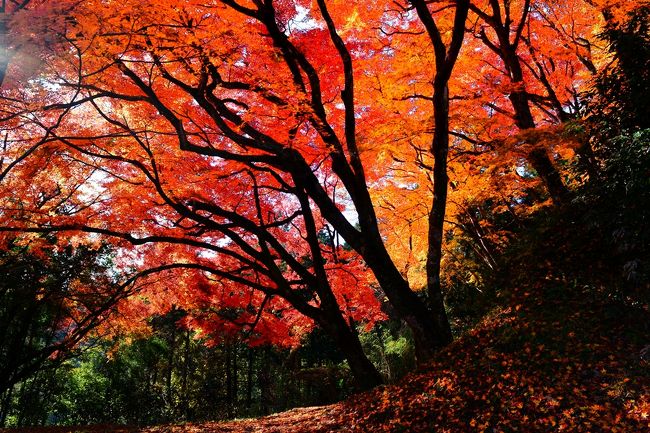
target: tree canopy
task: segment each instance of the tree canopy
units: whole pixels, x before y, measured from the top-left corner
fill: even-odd
[[[597,35],[626,17],[636,2],[481,0],[381,2],[282,0],[156,2],[95,0],[53,2],[33,0],[8,4],[2,33],[9,62],[2,67],[2,158],[0,166],[0,232],[5,245],[17,236],[35,252],[45,248],[47,234],[56,233],[70,245],[113,244],[116,269],[141,286],[137,295],[120,303],[121,318],[113,322],[131,330],[141,323],[136,318],[165,313],[177,305],[189,312],[185,325],[214,338],[240,333],[253,345],[268,342],[292,348],[315,326],[322,328],[343,352],[361,388],[371,388],[382,380],[362,349],[356,328],[370,328],[389,314],[405,322],[413,334],[418,361],[424,362],[453,339],[443,297],[444,244],[472,203],[490,199],[511,211],[527,201],[530,189],[539,191],[531,206],[567,201],[571,183],[559,162],[579,150],[580,140],[562,133],[562,123],[579,117],[591,78],[613,59]],[[479,253],[490,263],[490,251],[477,229]]]

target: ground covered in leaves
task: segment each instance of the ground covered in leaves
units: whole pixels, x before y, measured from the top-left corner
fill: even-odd
[[[178,433],[301,432],[504,432],[585,432],[632,433],[650,431],[650,341],[647,336],[650,313],[646,304],[631,301],[623,296],[606,296],[589,287],[572,287],[568,282],[546,281],[530,288],[511,293],[504,307],[496,309],[472,331],[454,343],[425,369],[410,375],[397,385],[385,386],[330,406],[297,409],[258,419],[216,423],[173,425],[138,428],[100,426],[85,428],[60,427],[31,429],[29,433],[98,432]]]

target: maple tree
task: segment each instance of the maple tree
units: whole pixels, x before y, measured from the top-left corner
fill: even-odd
[[[570,80],[569,86],[577,80],[576,62],[567,61],[569,68],[561,64],[568,57],[555,48],[552,57],[545,56],[545,46],[551,39],[543,39],[541,44],[536,41],[551,27],[551,33],[567,34],[556,18],[573,20],[569,42],[565,42],[569,51],[576,44],[585,43],[589,46],[588,40],[580,36],[582,22],[575,22],[574,2],[569,2],[569,11],[565,10],[567,5],[559,3],[551,9],[545,3],[526,0],[517,2],[492,0],[481,2],[473,2],[471,6],[474,35],[496,59],[487,61],[487,68],[481,68],[495,90],[504,94],[509,102],[512,112],[497,102],[487,100],[486,104],[492,111],[511,118],[519,130],[535,129],[537,125],[532,105],[553,122],[567,121],[570,116],[565,107],[572,109],[572,98],[578,98],[567,86],[566,79]],[[564,200],[568,193],[560,174],[549,156],[546,148],[534,142],[526,154],[526,158],[543,181],[552,199],[557,202]],[[577,54],[586,63],[582,66],[594,68],[587,55],[582,56],[579,49]],[[561,81],[553,80],[559,74],[565,75]],[[573,107],[573,115],[578,110]]]
[[[556,201],[562,200],[567,190],[535,128],[540,116],[555,122],[567,120],[567,103],[576,93],[565,87],[596,67],[582,39],[598,25],[581,23],[573,33],[563,29],[578,13],[563,1],[556,7],[545,2],[410,1],[406,2],[279,1],[161,2],[155,7],[139,1],[32,2],[12,4],[14,59],[3,85],[2,119],[5,136],[0,178],[3,234],[65,232],[74,244],[110,239],[118,250],[119,267],[143,269],[155,284],[120,306],[126,317],[139,317],[179,305],[195,314],[185,324],[206,334],[242,332],[254,345],[266,341],[292,346],[316,323],[340,346],[362,387],[372,387],[382,380],[363,352],[355,327],[370,326],[384,317],[381,300],[385,294],[393,312],[411,328],[419,360],[425,361],[452,339],[440,278],[446,220],[463,211],[463,204],[499,187],[486,173],[494,137],[511,131],[513,125],[524,132],[510,141],[532,141],[526,155]],[[448,209],[450,154],[458,157],[452,170],[464,180],[454,179],[452,209]],[[487,85],[476,77],[494,62],[501,62],[507,77],[485,74]],[[550,35],[566,35],[563,56],[548,47]],[[561,79],[552,65],[555,58],[579,72]],[[477,37],[470,53],[462,55],[467,26]],[[44,242],[37,236],[30,237],[32,249]],[[514,113],[509,120],[503,103],[509,102]],[[406,243],[402,229],[406,224],[411,232]],[[138,322],[126,319],[123,326],[134,328]],[[415,290],[423,288],[424,302]]]
[[[458,218],[466,218],[477,204],[487,200],[515,215],[530,212],[534,207],[517,205],[538,185],[539,176],[530,176],[529,155],[538,156],[535,172],[551,180],[557,198],[567,193],[561,177],[567,174],[554,168],[555,159],[568,161],[580,147],[580,143],[561,131],[559,123],[576,117],[585,101],[581,93],[596,67],[604,62],[604,50],[596,44],[599,21],[592,18],[596,13],[592,6],[579,2],[555,2],[551,8],[543,2],[507,2],[509,28],[501,29],[513,39],[517,23],[522,30],[519,46],[513,53],[523,80],[514,88],[495,44],[496,53],[479,38],[482,29],[486,36],[495,37],[490,27],[472,12],[467,23],[469,33],[477,37],[468,37],[450,83],[450,131],[452,138],[449,154],[449,166],[452,180],[448,206],[447,231],[461,233]],[[425,286],[424,270],[427,257],[428,212],[435,182],[431,176],[435,160],[430,154],[427,141],[432,131],[427,104],[430,100],[421,70],[434,67],[431,56],[425,56],[424,34],[395,24],[382,27],[381,40],[385,50],[393,50],[391,60],[382,65],[383,74],[368,73],[373,107],[384,109],[381,115],[382,123],[372,124],[373,131],[363,133],[387,144],[379,145],[377,170],[391,173],[390,178],[384,176],[380,187],[372,191],[381,220],[391,222],[382,226],[390,253],[414,287]],[[474,232],[474,247],[491,268],[495,268],[494,252],[486,249],[486,235],[502,245],[503,234],[486,232],[484,227]],[[512,108],[511,89],[523,86],[522,96],[526,101],[527,127],[519,126]],[[471,9],[496,7],[500,14],[505,5],[499,2],[472,2]],[[562,40],[559,49],[548,42]],[[447,253],[447,262],[458,260]],[[531,11],[515,17],[524,8]],[[447,240],[459,237],[449,235]],[[448,244],[447,252],[454,248]]]
[[[9,152],[13,160],[4,171],[5,183],[30,192],[20,198],[20,210],[5,201],[5,218],[28,224],[3,230],[44,232],[70,230],[108,235],[135,245],[147,244],[141,259],[161,270],[179,269],[199,271],[193,276],[207,287],[199,292],[230,291],[228,305],[249,304],[236,315],[252,329],[282,314],[286,302],[329,332],[346,354],[352,369],[363,386],[372,386],[381,380],[364,355],[352,328],[355,321],[372,322],[382,316],[364,265],[370,269],[400,317],[412,327],[422,360],[452,339],[440,292],[439,267],[447,183],[445,162],[448,145],[448,81],[462,43],[467,2],[458,2],[449,25],[454,35],[445,43],[432,12],[424,2],[414,2],[405,9],[415,8],[434,49],[437,66],[433,82],[435,129],[433,151],[438,155],[434,169],[436,196],[431,214],[428,280],[430,309],[419,300],[386,252],[368,188],[362,156],[357,145],[353,58],[351,47],[362,52],[364,40],[344,41],[325,2],[317,2],[312,11],[301,4],[258,2],[248,5],[228,1],[208,7],[187,1],[181,9],[168,4],[154,10],[135,2],[117,12],[111,3],[82,3],[65,18],[45,24],[62,33],[62,41],[50,58],[52,75],[46,77],[61,89],[41,114],[24,122],[22,131],[46,131],[26,152],[15,145]],[[299,7],[322,22],[290,31]],[[313,59],[315,46],[328,45],[329,56]],[[352,207],[358,216],[358,230],[343,212]],[[320,242],[322,230],[331,230],[329,243]],[[55,179],[43,169],[47,165],[59,172]],[[332,101],[341,87],[341,109]],[[20,162],[30,156],[30,167],[39,167],[39,174]],[[344,251],[338,237],[344,239],[354,252]],[[333,3],[340,16],[345,5]],[[383,8],[376,7],[367,12],[383,14]],[[299,334],[301,325],[285,331]],[[82,185],[91,180],[96,191]],[[211,282],[206,273],[220,280]],[[252,287],[259,295],[247,294]]]
[[[295,356],[297,346],[325,333],[346,359],[359,388],[370,388],[383,380],[372,362],[385,347],[362,350],[390,326],[410,326],[418,359],[429,366],[397,387],[377,389],[343,405],[289,413],[277,419],[192,428],[241,429],[279,423],[278,428],[328,429],[429,431],[432,427],[450,430],[641,429],[647,425],[645,316],[647,312],[647,230],[637,223],[645,218],[647,175],[646,91],[648,8],[643,2],[509,0],[366,2],[282,0],[160,2],[155,8],[134,0],[30,1],[9,3],[11,29],[1,66],[0,266],[11,278],[0,289],[32,304],[44,314],[23,314],[24,323],[46,319],[44,334],[55,342],[32,352],[22,373],[12,350],[32,332],[14,325],[0,353],[7,360],[1,369],[2,420],[30,394],[47,388],[48,382],[26,379],[32,364],[60,357],[94,329],[104,332],[150,333],[153,345],[163,323],[169,345],[163,364],[145,367],[146,394],[156,383],[164,402],[155,409],[191,420],[189,395],[223,372],[223,416],[238,416],[238,380],[247,382],[248,407],[253,398],[253,368],[257,365],[261,409],[270,403],[271,345],[287,356],[282,367],[291,370],[287,394],[309,391],[304,372],[324,391],[333,382],[346,380],[323,369],[296,373],[306,359]],[[494,284],[481,299],[487,305],[466,322],[455,306],[472,309],[470,296],[457,295],[457,287],[480,293],[482,278]],[[444,284],[457,330],[496,306],[475,329],[441,351],[453,339],[443,299]],[[115,253],[110,269],[84,268],[84,259],[107,246]],[[192,379],[190,351],[206,349],[205,364],[225,364]],[[67,263],[64,279],[46,279],[37,267],[58,268],[54,258]],[[585,176],[572,158],[574,151],[591,159]],[[0,307],[12,326],[18,302]],[[359,337],[390,313],[397,319]],[[67,316],[49,321],[50,307]],[[173,376],[183,397],[175,404]],[[253,345],[245,362],[242,343]]]

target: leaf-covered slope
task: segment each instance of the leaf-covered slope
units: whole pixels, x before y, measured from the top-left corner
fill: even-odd
[[[427,371],[409,376],[400,386],[383,388],[345,405],[344,424],[353,425],[355,431],[521,432],[569,431],[574,432],[640,432],[650,428],[650,368],[642,332],[648,325],[648,311],[589,299],[595,294],[550,284],[520,294],[514,307],[501,310],[484,321],[480,327],[452,346]]]

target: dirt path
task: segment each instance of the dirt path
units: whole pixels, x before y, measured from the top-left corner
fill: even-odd
[[[158,426],[142,429],[139,433],[282,433],[343,432],[347,429],[339,425],[340,405],[325,406],[299,408],[261,418],[227,422]]]

